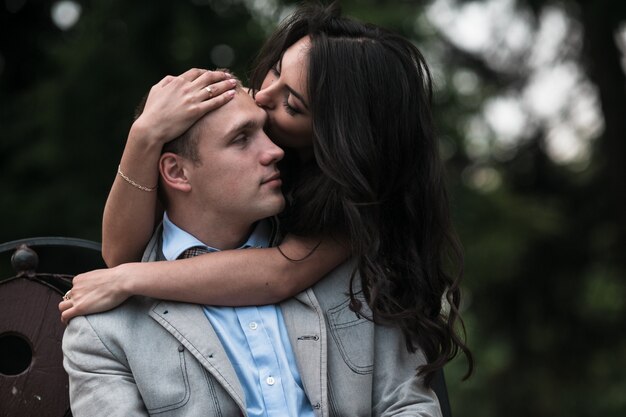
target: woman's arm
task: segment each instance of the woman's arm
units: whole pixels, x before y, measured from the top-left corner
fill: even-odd
[[[116,176],[105,205],[102,228],[102,256],[108,266],[113,266],[140,259],[144,248],[153,232],[155,222],[157,205],[157,197],[156,192],[148,192],[137,189],[126,182],[120,175]],[[158,180],[157,162],[161,152],[162,144],[150,140],[140,127],[135,122],[129,134],[121,161],[119,169],[135,182],[153,187],[157,184]]]
[[[192,258],[173,261],[122,264],[115,268],[91,271],[74,277],[70,300],[61,302],[62,320],[67,323],[74,316],[110,310],[132,295],[142,295],[155,298],[203,304],[232,306],[269,304],[281,301],[311,286],[349,257],[349,248],[345,243],[329,238],[320,240],[292,236],[288,235],[280,246],[281,251],[277,248],[234,250],[210,253]]]
[[[120,174],[116,176],[104,209],[102,233],[102,251],[103,257],[108,266],[115,266],[125,262],[138,261],[154,229],[157,207],[157,199],[156,192],[145,191],[156,187],[158,180],[157,164],[164,144],[184,133],[187,129],[208,112],[223,105],[233,97],[230,93],[236,85],[236,81],[228,74],[220,71],[209,71],[198,69],[192,69],[177,77],[167,76],[151,88],[142,111],[131,127],[119,168],[127,179]],[[144,187],[144,189],[132,185],[131,181]],[[211,93],[205,88],[211,86]]]

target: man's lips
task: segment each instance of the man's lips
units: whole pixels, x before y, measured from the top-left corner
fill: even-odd
[[[281,178],[280,172],[276,172],[276,173],[264,179],[261,183],[262,185],[274,182],[282,183]]]

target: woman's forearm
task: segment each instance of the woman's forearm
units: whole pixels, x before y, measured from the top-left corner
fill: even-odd
[[[160,262],[126,263],[110,269],[95,270],[78,275],[74,278],[70,299],[62,301],[59,305],[63,321],[67,323],[74,316],[96,313],[112,309],[132,295],[141,295],[159,299],[223,306],[263,305],[279,302],[298,293],[314,284],[349,257],[350,251],[345,241],[328,238],[319,240],[288,236],[280,247],[283,254],[276,248],[231,250],[206,254],[187,259]]]
[[[123,275],[128,277],[125,293],[139,294],[155,298],[214,305],[236,306],[247,305],[258,305],[276,303],[296,294],[311,286],[349,257],[349,250],[346,245],[329,238],[325,239],[321,242],[310,239],[294,238],[287,237],[281,246],[282,252],[293,260],[288,259],[276,248],[235,250],[211,253],[184,260],[148,263],[135,263],[121,266],[127,270]],[[303,259],[296,262],[292,259]]]
[[[127,262],[138,261],[154,229],[157,200],[157,191],[149,192],[138,188],[129,183],[120,174],[116,176],[105,205],[102,230],[102,255],[107,265],[111,267]],[[148,134],[137,121],[131,129],[120,164],[120,170],[133,181],[146,187],[155,187],[158,181],[158,174],[157,165],[161,150],[161,145],[148,137]]]

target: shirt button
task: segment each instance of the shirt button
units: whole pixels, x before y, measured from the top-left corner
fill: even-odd
[[[249,323],[249,328],[252,330],[256,330],[258,327],[257,323],[253,321]]]
[[[271,386],[275,384],[275,379],[271,376],[266,379],[266,383]]]

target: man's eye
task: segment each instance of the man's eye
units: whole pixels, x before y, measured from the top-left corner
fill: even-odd
[[[244,135],[238,137],[233,140],[233,143],[239,145],[245,145],[248,141],[249,140],[248,136]]]

